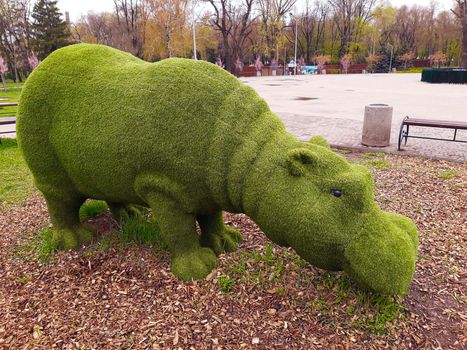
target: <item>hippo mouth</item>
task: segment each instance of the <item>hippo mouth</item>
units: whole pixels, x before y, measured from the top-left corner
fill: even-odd
[[[373,221],[371,227],[367,226],[360,234],[353,239],[345,249],[344,255],[343,268],[361,287],[378,293],[391,295],[395,294],[400,295],[406,294],[414,274],[418,244],[418,234],[415,224],[409,219],[399,214],[382,212],[381,220]]]

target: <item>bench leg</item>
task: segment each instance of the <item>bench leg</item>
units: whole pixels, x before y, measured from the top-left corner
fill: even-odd
[[[405,140],[404,145],[408,144],[407,143],[407,142],[409,135],[409,127],[411,126],[407,125],[406,125]]]
[[[401,144],[404,137],[405,137],[405,144],[407,143],[409,128],[409,126],[405,124],[405,121],[410,118],[407,115],[403,120],[401,124],[400,129],[398,141],[398,150],[401,151]],[[404,127],[406,127],[406,131],[404,133]]]

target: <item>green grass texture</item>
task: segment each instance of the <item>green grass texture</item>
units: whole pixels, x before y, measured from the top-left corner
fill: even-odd
[[[119,222],[137,215],[130,205],[150,206],[172,258],[172,272],[182,280],[203,279],[218,264],[217,255],[235,250],[242,235],[223,224],[222,211],[245,213],[258,224],[270,240],[280,245],[290,246],[304,259],[315,266],[329,270],[344,270],[363,287],[384,294],[406,294],[414,272],[418,240],[417,228],[409,219],[397,214],[382,212],[373,198],[373,179],[365,167],[351,164],[331,150],[322,136],[304,143],[286,131],[282,122],[255,91],[224,70],[208,62],[173,58],[154,63],[147,63],[127,53],[101,45],[79,44],[57,50],[41,63],[29,77],[23,89],[18,116],[18,141],[39,189],[44,194],[54,228],[54,238],[61,249],[73,249],[93,240],[93,233],[79,221],[79,208],[88,198],[105,201]],[[196,221],[202,231],[198,238]]]
[[[6,209],[25,200],[34,189],[32,175],[22,157],[19,149],[16,140],[12,139],[2,139],[0,146],[0,208]]]

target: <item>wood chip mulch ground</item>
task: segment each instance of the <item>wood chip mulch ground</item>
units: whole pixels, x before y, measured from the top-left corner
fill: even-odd
[[[341,349],[464,349],[467,345],[467,253],[467,166],[462,164],[386,155],[370,163],[377,183],[376,194],[379,203],[384,209],[404,214],[416,221],[420,231],[420,247],[416,273],[409,295],[390,304],[387,300],[381,303],[361,292],[342,274],[328,273],[305,264],[290,250],[271,245],[253,222],[243,215],[226,215],[226,222],[241,231],[245,238],[237,252],[221,255],[221,265],[206,280],[188,283],[179,281],[171,274],[167,253],[134,244],[125,246],[117,243],[104,247],[100,245],[76,252],[58,252],[50,263],[42,263],[25,249],[40,228],[49,225],[47,213],[43,199],[35,193],[24,203],[9,210],[0,210],[0,349]],[[95,221],[104,231],[113,225],[109,216],[105,215]],[[369,160],[359,155],[348,155],[352,160],[365,163]],[[397,309],[396,317],[389,317]]]

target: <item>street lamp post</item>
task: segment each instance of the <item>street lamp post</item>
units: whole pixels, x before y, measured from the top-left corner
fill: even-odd
[[[297,75],[297,51],[298,33],[298,22],[296,18],[295,38],[295,53],[294,57],[295,63],[294,71],[294,75]]]
[[[294,70],[294,75],[297,75],[297,50],[298,32],[298,24],[297,19],[291,11],[290,13],[290,17],[295,19],[295,52],[294,59],[295,63]]]
[[[294,75],[297,75],[297,51],[298,33],[298,23],[297,18],[292,14],[294,13],[290,13],[291,17],[293,17],[295,20],[295,44],[294,61],[295,62],[294,69]]]
[[[193,43],[194,55],[194,59],[197,60],[197,53],[196,36],[196,21],[195,16],[196,0],[194,0],[193,3],[193,10],[192,8],[193,14],[193,20],[192,18],[193,26]]]
[[[197,53],[196,36],[196,27],[194,19],[193,22],[193,38],[194,54],[194,59],[197,60]]]

